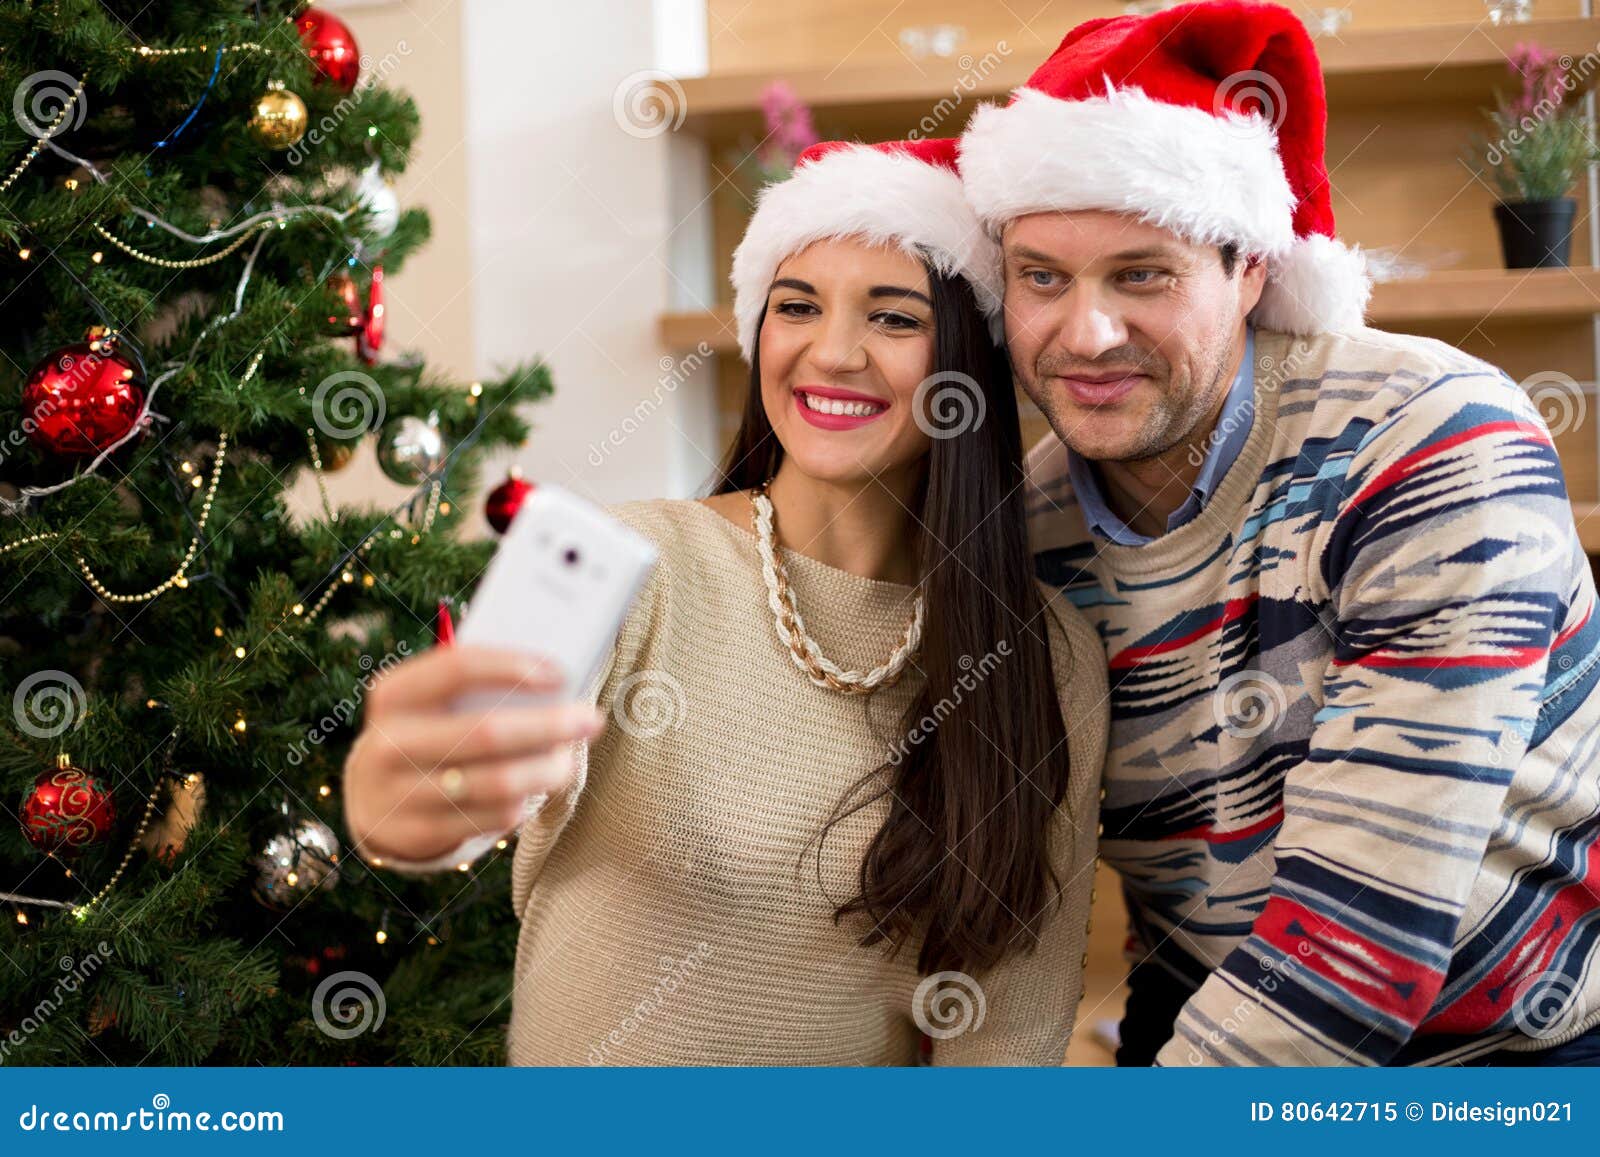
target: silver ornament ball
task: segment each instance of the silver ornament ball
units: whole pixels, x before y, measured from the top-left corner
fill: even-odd
[[[252,891],[258,901],[271,908],[287,908],[309,893],[332,888],[338,879],[339,844],[336,835],[327,825],[313,817],[301,821],[289,831],[272,837],[252,863],[258,874]]]
[[[426,420],[412,415],[406,415],[385,424],[377,444],[377,460],[386,476],[403,485],[415,485],[441,472],[448,455],[448,449],[435,411]]]
[[[384,239],[392,234],[398,222],[400,211],[398,197],[392,185],[383,177],[378,163],[374,162],[362,174],[357,183],[357,203],[369,214],[368,223],[371,233],[376,239]]]

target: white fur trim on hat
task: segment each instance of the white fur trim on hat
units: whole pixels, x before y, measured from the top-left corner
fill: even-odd
[[[1271,330],[1304,336],[1321,333],[1351,332],[1363,327],[1366,308],[1371,294],[1371,277],[1364,252],[1318,233],[1298,240],[1288,254],[1268,263],[1268,279],[1253,315],[1255,323]]]
[[[873,244],[894,245],[913,256],[926,260],[943,275],[962,275],[970,283],[993,332],[999,323],[1003,285],[999,249],[968,206],[959,177],[950,169],[909,155],[861,145],[838,149],[799,166],[788,179],[765,188],[732,263],[734,312],[741,352],[749,362],[772,280],[782,260],[820,239],[858,235]]]
[[[960,144],[960,164],[967,196],[977,214],[996,236],[1008,221],[1036,212],[1098,210],[1131,214],[1199,244],[1239,243],[1248,251],[1270,258],[1286,252],[1294,242],[1293,215],[1296,201],[1278,154],[1276,135],[1266,120],[1225,110],[1221,113],[1156,101],[1137,88],[1108,86],[1106,97],[1066,101],[1029,88],[1017,89],[1009,106],[986,105],[976,110]]]

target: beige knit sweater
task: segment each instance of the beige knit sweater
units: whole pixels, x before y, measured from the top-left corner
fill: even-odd
[[[929,978],[920,995],[914,943],[892,960],[882,946],[860,947],[858,926],[834,924],[835,902],[853,895],[863,849],[888,810],[882,801],[845,821],[830,835],[818,856],[816,837],[846,788],[885,759],[902,734],[900,716],[924,681],[913,668],[896,686],[867,697],[845,696],[809,683],[776,636],[753,534],[699,502],[660,500],[617,505],[609,512],[656,542],[661,562],[631,612],[592,694],[609,715],[606,732],[578,753],[571,790],[530,807],[514,853],[513,904],[520,921],[509,1051],[512,1064],[909,1064],[918,1056],[918,1017],[931,1031],[935,1064],[1061,1064],[1079,1001],[1096,853],[1100,776],[1107,741],[1105,668],[1101,646],[1088,622],[1056,593],[1043,587],[1058,692],[1069,735],[1071,785],[1051,851],[1064,889],[1034,952],[1015,955],[986,974]],[[862,578],[786,549],[783,557],[809,633],[840,666],[864,670],[882,661],[903,631],[913,588]],[[973,679],[985,672],[984,659],[974,655]]]

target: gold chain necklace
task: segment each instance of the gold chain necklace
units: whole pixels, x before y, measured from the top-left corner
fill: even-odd
[[[796,664],[813,683],[846,694],[869,694],[881,687],[893,686],[900,679],[911,657],[920,646],[924,619],[924,601],[920,593],[916,596],[914,609],[901,640],[883,664],[865,673],[841,669],[824,655],[807,633],[778,550],[778,538],[768,491],[771,479],[751,491],[754,530],[758,540],[763,574],[778,636],[787,647]]]

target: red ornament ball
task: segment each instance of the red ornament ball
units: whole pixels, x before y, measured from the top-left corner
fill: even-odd
[[[384,274],[382,265],[374,264],[368,291],[367,304],[361,328],[356,331],[357,353],[366,365],[375,365],[379,361],[378,354],[382,347],[385,329],[385,307],[383,286]]]
[[[308,8],[295,20],[302,42],[320,74],[341,91],[350,92],[356,87],[361,68],[360,53],[350,28],[336,17],[316,8]]]
[[[516,468],[512,468],[506,479],[494,488],[487,497],[485,507],[485,516],[497,533],[505,533],[527,496],[534,488],[533,484],[523,479]]]
[[[20,812],[24,833],[38,851],[71,853],[109,838],[117,812],[110,786],[89,771],[71,765],[69,756],[58,756],[58,766],[39,775],[30,793],[23,801]]]
[[[328,316],[328,333],[333,336],[347,337],[358,333],[364,324],[364,320],[359,288],[347,267],[341,266],[328,279],[327,288],[339,301],[336,311]]]
[[[64,457],[87,457],[96,455],[130,432],[139,416],[144,402],[143,384],[136,365],[117,350],[116,338],[93,328],[84,342],[61,347],[35,365],[24,384],[22,402],[30,439],[45,452]]]

